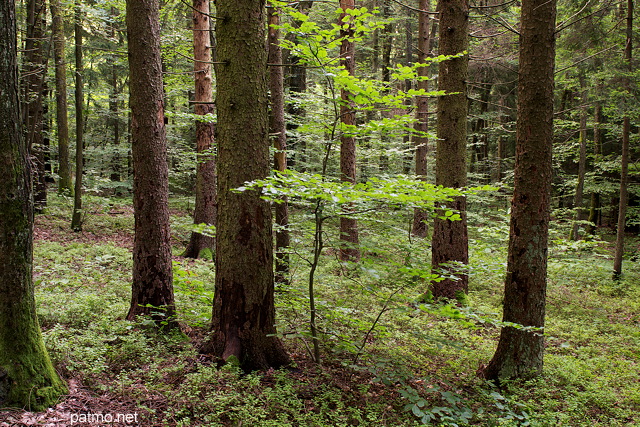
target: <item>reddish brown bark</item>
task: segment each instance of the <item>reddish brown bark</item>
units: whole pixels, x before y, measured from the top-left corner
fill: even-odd
[[[341,181],[356,183],[356,139],[349,127],[355,126],[355,113],[353,103],[350,99],[350,94],[347,90],[341,89],[340,118],[344,128],[341,138],[340,163]],[[343,215],[340,219],[340,238],[341,242],[340,255],[341,260],[358,261],[360,257],[358,227],[356,219]],[[355,46],[352,39],[354,31],[353,27],[350,25],[341,29],[342,40],[340,51],[340,63],[351,75],[355,75]],[[340,0],[340,6],[342,10],[352,9],[356,6],[354,0]],[[340,24],[344,24],[343,20],[348,14],[342,13],[339,18]],[[352,208],[346,204],[343,208],[344,213],[348,213]]]
[[[436,185],[453,188],[461,188],[467,186],[466,149],[467,105],[466,84],[468,65],[468,54],[442,62],[439,66],[438,88],[449,93],[438,98],[437,127]],[[432,268],[435,273],[444,274],[445,280],[431,284],[434,298],[459,298],[461,293],[468,292],[468,277],[465,271],[460,271],[468,262],[468,241],[466,217],[466,201],[464,197],[458,197],[453,201],[447,204],[447,208],[459,212],[461,220],[455,221],[437,218],[434,222],[432,245]],[[440,0],[438,7],[440,11],[439,34],[439,54],[444,55],[456,55],[468,50],[468,20],[469,8],[467,0]]]
[[[213,123],[196,121],[196,143],[197,161],[194,216],[194,224],[200,224],[215,225],[217,208],[216,201],[216,165],[213,151],[215,130]],[[212,89],[212,82],[210,34],[209,0],[193,0],[194,11],[193,16],[194,32],[193,30],[195,89],[195,114],[203,116],[214,112]],[[184,257],[197,258],[204,249],[215,250],[215,237],[195,232],[192,232],[189,243],[184,253]]]

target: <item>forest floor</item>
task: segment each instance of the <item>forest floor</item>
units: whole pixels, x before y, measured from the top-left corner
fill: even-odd
[[[34,269],[38,312],[46,344],[56,368],[69,385],[69,392],[57,406],[39,414],[12,407],[0,410],[0,426],[357,426],[471,425],[492,426],[640,426],[640,272],[637,237],[629,236],[625,275],[617,282],[611,279],[611,235],[585,242],[568,242],[568,224],[558,221],[551,229],[547,310],[547,341],[544,376],[533,380],[509,383],[500,390],[476,375],[493,354],[499,333],[508,226],[503,209],[470,203],[470,292],[466,306],[419,304],[419,296],[427,289],[419,275],[429,272],[429,241],[407,238],[408,212],[378,213],[367,222],[361,221],[364,258],[358,266],[340,264],[331,248],[325,251],[315,285],[320,317],[322,364],[314,364],[309,354],[307,260],[313,233],[308,215],[297,210],[293,216],[293,252],[291,256],[291,284],[277,286],[278,329],[294,363],[286,369],[244,374],[232,365],[217,367],[208,356],[197,353],[198,343],[207,335],[211,310],[214,275],[212,261],[183,259],[180,255],[189,236],[191,203],[185,199],[172,199],[172,226],[174,250],[174,287],[183,333],[165,333],[151,329],[144,318],[135,323],[125,321],[130,295],[133,216],[129,201],[90,197],[85,203],[84,231],[76,234],[69,229],[70,201],[52,195],[46,213],[37,216]],[[328,242],[337,234],[332,230]]]

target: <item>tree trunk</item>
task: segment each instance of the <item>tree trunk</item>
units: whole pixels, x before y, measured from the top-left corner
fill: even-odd
[[[286,135],[284,89],[284,71],[282,65],[282,50],[280,46],[280,31],[277,27],[280,21],[278,13],[273,7],[268,7],[269,32],[268,61],[271,65],[269,69],[269,90],[271,97],[270,132],[273,137],[273,145],[275,150],[274,161],[274,168],[279,171],[287,170]],[[276,282],[283,283],[288,283],[289,257],[287,252],[290,244],[290,237],[288,227],[288,203],[286,199],[282,202],[275,204],[276,240]]]
[[[132,150],[135,235],[134,239],[132,299],[127,319],[132,320],[137,316],[151,314],[157,325],[175,326],[174,321],[175,309],[173,292],[171,248],[168,203],[168,170],[161,66],[159,12],[159,0],[131,0],[127,2],[126,19],[127,25],[130,93]]]
[[[429,138],[426,134],[428,130],[429,100],[428,96],[418,96],[416,99],[416,122],[415,127],[416,133],[413,138],[415,149],[415,173],[418,178],[427,181],[427,162]],[[425,12],[419,13],[418,30],[418,63],[422,64],[426,64],[426,59],[430,55],[431,45],[431,39],[429,31],[429,18],[430,0],[419,0],[419,9]],[[412,235],[423,238],[427,236],[429,215],[425,210],[416,208],[414,212],[412,230]],[[429,70],[426,65],[417,69],[418,78],[417,89],[422,90],[429,91],[429,83],[427,79],[429,75]]]
[[[69,137],[68,118],[67,95],[66,73],[65,50],[65,38],[64,25],[60,8],[60,0],[50,0],[50,6],[52,21],[52,27],[54,51],[56,90],[56,115],[58,146],[58,160],[59,164],[58,173],[59,177],[58,188],[58,192],[62,194],[72,194],[71,171],[69,157]]]
[[[0,86],[0,175],[0,266],[0,365],[0,407],[20,407],[34,411],[41,411],[57,402],[58,398],[67,391],[54,369],[44,345],[36,314],[32,274],[33,258],[33,200],[30,164],[26,142],[23,136],[18,91],[15,2],[7,1],[0,3]]]
[[[582,97],[581,102],[583,106],[581,109],[579,137],[579,159],[578,174],[575,194],[574,199],[575,219],[569,237],[570,240],[579,240],[580,222],[584,220],[583,200],[584,184],[586,172],[586,158],[587,136],[587,91],[585,85],[585,77],[581,75],[580,79],[582,88]]]
[[[507,270],[503,310],[503,320],[529,327],[543,328],[545,315],[548,230],[550,210],[552,167],[554,69],[556,0],[524,0],[522,4],[518,90],[518,116],[516,128],[516,159],[514,177],[514,193],[512,201]],[[535,332],[503,326],[495,355],[484,371],[484,376],[489,379],[500,381],[513,378],[527,378],[541,374],[543,365],[544,339],[543,332]]]
[[[225,18],[216,24],[218,62],[223,64],[216,66],[217,82],[218,141],[218,224],[216,262],[216,277],[212,324],[212,336],[201,350],[226,361],[233,357],[247,370],[282,366],[289,363],[289,358],[280,340],[276,337],[274,295],[272,221],[270,206],[256,190],[238,193],[232,191],[248,181],[267,178],[270,168],[265,36],[265,0],[217,0],[217,15]]]
[[[76,120],[75,124],[76,130],[76,151],[75,155],[76,163],[76,167],[74,193],[74,204],[71,225],[72,230],[77,231],[82,231],[82,186],[84,162],[83,156],[84,140],[83,136],[84,132],[83,71],[82,28],[82,13],[80,1],[76,0],[75,5],[74,30],[75,44],[75,100]]]
[[[466,151],[467,103],[466,90],[466,82],[468,66],[468,54],[440,63],[439,68],[438,88],[450,94],[438,98],[437,126],[436,185],[454,188],[461,188],[467,186]],[[464,197],[457,197],[454,201],[447,204],[447,209],[458,211],[462,220],[456,221],[437,218],[434,222],[432,254],[432,268],[434,272],[446,276],[444,280],[431,284],[434,298],[459,298],[468,291],[468,277],[465,271],[460,271],[460,265],[465,266],[468,262],[468,241],[466,215],[466,201]],[[468,20],[469,8],[467,0],[440,0],[439,45],[439,55],[460,54],[468,49]]]
[[[194,224],[200,224],[215,225],[217,208],[216,203],[216,165],[213,151],[214,139],[214,123],[197,121],[196,125],[197,163],[195,201]],[[214,112],[212,89],[211,51],[210,38],[209,0],[194,0],[193,6],[194,10],[193,17],[194,29],[193,33],[194,43],[195,101],[195,114],[203,116]],[[184,257],[197,258],[204,249],[215,250],[215,240],[213,236],[201,234],[194,231],[191,235],[190,240],[185,252]]]
[[[622,265],[624,250],[624,236],[626,224],[626,215],[628,202],[629,198],[628,193],[628,173],[630,136],[631,126],[629,113],[627,110],[623,119],[622,143],[621,156],[621,168],[620,191],[616,241],[616,247],[614,259],[614,278],[620,278],[622,271]],[[625,52],[625,58],[628,64],[629,72],[633,72],[632,59],[633,14],[633,0],[627,0],[627,25],[626,32],[627,36]],[[631,84],[630,80],[627,76],[624,82],[625,89],[630,99],[631,95]],[[627,108],[631,108],[630,104]]]
[[[355,125],[355,113],[353,103],[347,90],[341,89],[340,118],[343,125],[347,129],[342,131],[340,154],[340,177],[342,181],[356,184],[356,141],[349,127]],[[358,227],[356,219],[343,215],[340,219],[340,238],[341,242],[340,257],[343,261],[352,261],[357,262],[360,258]],[[342,26],[340,34],[343,39],[340,49],[340,63],[350,75],[355,75],[355,48],[353,38],[354,28],[343,21],[347,14],[341,12],[339,21]],[[340,0],[340,7],[343,11],[354,8],[354,0]],[[343,208],[343,213],[348,214],[352,207],[346,204]]]
[[[305,107],[296,99],[306,92],[306,67],[300,64],[300,58],[294,55],[292,55],[287,62],[290,64],[289,68],[288,85],[292,101],[287,108],[287,112],[295,118],[286,124],[287,130],[291,131],[292,135],[289,140],[288,146],[292,148],[296,154],[290,161],[289,167],[294,167],[294,161],[298,171],[304,172],[307,166],[306,143],[304,138],[298,138],[295,134],[300,122],[306,114]],[[308,15],[313,4],[313,1],[299,1],[296,7],[297,11]],[[299,36],[294,33],[290,33],[286,36],[294,40]],[[302,24],[299,20],[294,20],[293,25],[297,27]]]
[[[26,103],[24,124],[26,123],[27,146],[34,166],[32,170],[33,175],[34,207],[37,212],[41,212],[47,203],[44,134],[44,109],[43,98],[48,56],[44,33],[45,29],[46,5],[45,0],[28,0],[27,5],[27,19],[24,62],[25,90],[24,101]]]
[[[595,104],[594,119],[594,127],[593,131],[594,139],[594,164],[597,165],[601,159],[602,147],[602,131],[601,127],[602,119],[602,105],[600,101],[596,100]],[[600,214],[601,210],[600,201],[600,195],[597,191],[591,192],[589,215],[588,220],[590,224],[586,227],[585,233],[589,235],[594,235],[597,226],[600,225]],[[599,95],[600,84],[598,84],[596,89]],[[596,95],[597,100],[600,96]]]

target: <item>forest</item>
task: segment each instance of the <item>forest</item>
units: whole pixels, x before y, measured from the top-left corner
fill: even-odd
[[[0,10],[0,426],[572,426],[640,426],[640,113],[634,0],[162,0],[2,0]]]

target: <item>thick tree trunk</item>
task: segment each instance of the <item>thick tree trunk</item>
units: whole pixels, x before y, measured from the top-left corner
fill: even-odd
[[[57,402],[58,398],[67,390],[55,371],[44,346],[36,314],[32,275],[33,257],[33,200],[30,164],[26,142],[22,134],[22,119],[19,114],[15,5],[13,1],[0,2],[0,86],[0,176],[0,267],[0,347],[0,407],[22,407],[28,410],[41,411]]]
[[[418,178],[427,181],[427,162],[429,138],[426,134],[428,130],[429,100],[427,96],[418,96],[416,99],[416,120],[415,129],[418,133],[414,135],[413,139],[415,148],[415,173]],[[430,54],[431,46],[431,39],[429,31],[429,18],[430,0],[419,0],[419,9],[425,12],[419,13],[418,30],[418,63],[425,64],[427,58]],[[428,222],[429,217],[428,213],[422,209],[415,209],[413,219],[412,229],[411,234],[417,237],[426,237],[428,230]],[[418,77],[417,89],[422,90],[429,91],[429,83],[427,79],[429,75],[429,71],[428,67],[424,66],[417,69]]]
[[[271,97],[270,132],[273,137],[273,145],[275,150],[274,161],[274,168],[279,171],[287,170],[286,135],[284,89],[284,71],[282,65],[282,50],[279,45],[280,41],[279,18],[278,11],[272,7],[268,7],[268,14],[269,30],[268,61],[271,65],[269,69],[269,90]],[[288,251],[290,243],[290,237],[288,227],[288,203],[285,197],[283,202],[275,204],[276,240],[276,281],[280,283],[288,283],[289,260]]]
[[[59,165],[58,172],[59,177],[58,188],[58,192],[62,194],[72,194],[71,170],[69,158],[69,139],[68,116],[66,75],[65,50],[65,36],[63,19],[61,15],[60,0],[50,0],[50,7],[52,18],[52,29],[53,37],[55,69],[56,91],[56,116],[58,147],[58,161]]]
[[[196,126],[196,139],[197,163],[194,220],[194,224],[200,224],[215,225],[217,208],[216,203],[216,169],[215,156],[213,152],[214,140],[214,123],[197,121]],[[194,10],[193,17],[194,29],[193,34],[194,42],[195,102],[195,114],[200,115],[213,114],[214,110],[212,90],[212,80],[210,35],[209,0],[194,0],[193,4]],[[184,254],[185,257],[198,258],[201,252],[206,249],[215,250],[215,240],[213,236],[192,232],[189,243]]]
[[[621,158],[621,168],[620,191],[615,253],[613,270],[615,278],[619,278],[622,273],[622,265],[624,250],[624,236],[626,224],[626,214],[629,197],[628,192],[628,176],[629,150],[631,126],[630,117],[627,111],[623,120]],[[625,58],[629,67],[629,72],[633,72],[632,59],[633,14],[633,0],[627,0],[627,25],[626,29],[627,37],[625,52]],[[627,76],[624,85],[629,97],[631,97],[631,82]]]
[[[436,185],[454,188],[461,188],[467,185],[466,151],[467,109],[466,84],[468,65],[468,53],[463,56],[440,63],[439,67],[438,88],[450,94],[438,98],[437,126]],[[468,262],[468,242],[466,212],[466,201],[464,197],[458,197],[446,207],[458,211],[462,220],[454,221],[438,218],[434,221],[432,255],[432,268],[434,273],[443,274],[448,278],[432,284],[432,291],[435,298],[457,298],[468,291],[468,277],[465,271],[460,271]],[[468,20],[469,8],[467,0],[440,0],[439,5],[440,14],[439,31],[439,55],[449,55],[460,54],[468,49]]]
[[[159,0],[128,0],[126,13],[130,78],[130,89],[132,156],[134,176],[133,184],[135,233],[133,255],[133,277],[131,305],[126,319],[133,320],[137,315],[151,315],[158,325],[174,326],[175,309],[173,292],[171,248],[168,203],[168,170],[162,80],[160,45]]]
[[[76,168],[74,190],[74,204],[71,223],[72,230],[77,231],[82,231],[82,186],[84,162],[83,154],[84,142],[84,132],[83,71],[82,28],[82,14],[80,2],[76,0],[75,7],[74,26],[75,48],[75,100],[76,120],[75,124],[76,130],[76,150],[75,154]]]
[[[340,117],[342,124],[348,129],[343,131],[341,138],[340,159],[340,177],[342,181],[356,184],[356,139],[348,128],[355,125],[355,112],[348,90],[341,89]],[[358,228],[356,219],[343,215],[340,219],[340,237],[341,243],[340,258],[345,261],[358,261],[360,257]],[[350,75],[355,75],[355,47],[352,38],[354,30],[351,25],[344,26],[343,20],[346,14],[342,13],[339,19],[342,26],[341,33],[342,40],[340,51],[340,63]],[[354,0],[340,0],[340,6],[343,11],[354,8]],[[346,214],[352,209],[349,205],[344,205],[343,210]]]
[[[47,45],[44,33],[46,25],[45,21],[46,13],[46,4],[44,0],[28,0],[27,5],[27,18],[24,61],[25,91],[24,99],[27,106],[24,110],[26,127],[27,145],[34,168],[32,169],[33,177],[34,205],[36,212],[40,212],[47,205],[44,132],[44,105],[43,101],[45,84],[46,71],[48,59]]]
[[[218,223],[216,262],[216,277],[211,339],[201,349],[225,361],[235,357],[245,370],[283,366],[290,361],[280,340],[276,337],[274,295],[272,221],[270,207],[257,191],[237,193],[232,191],[248,181],[267,178],[270,170],[268,111],[265,36],[265,0],[217,0],[217,15],[225,18],[217,23],[217,54],[220,65],[216,67],[217,81],[218,141]]]
[[[554,68],[556,0],[523,0],[522,7],[518,92],[518,115],[516,131],[516,159],[514,177],[514,193],[512,201],[507,271],[503,309],[503,320],[529,327],[543,328],[545,318],[548,230],[550,211],[552,168]],[[495,355],[484,371],[485,378],[500,381],[513,378],[526,378],[538,375],[543,371],[544,332],[518,329],[513,327],[503,327]]]

